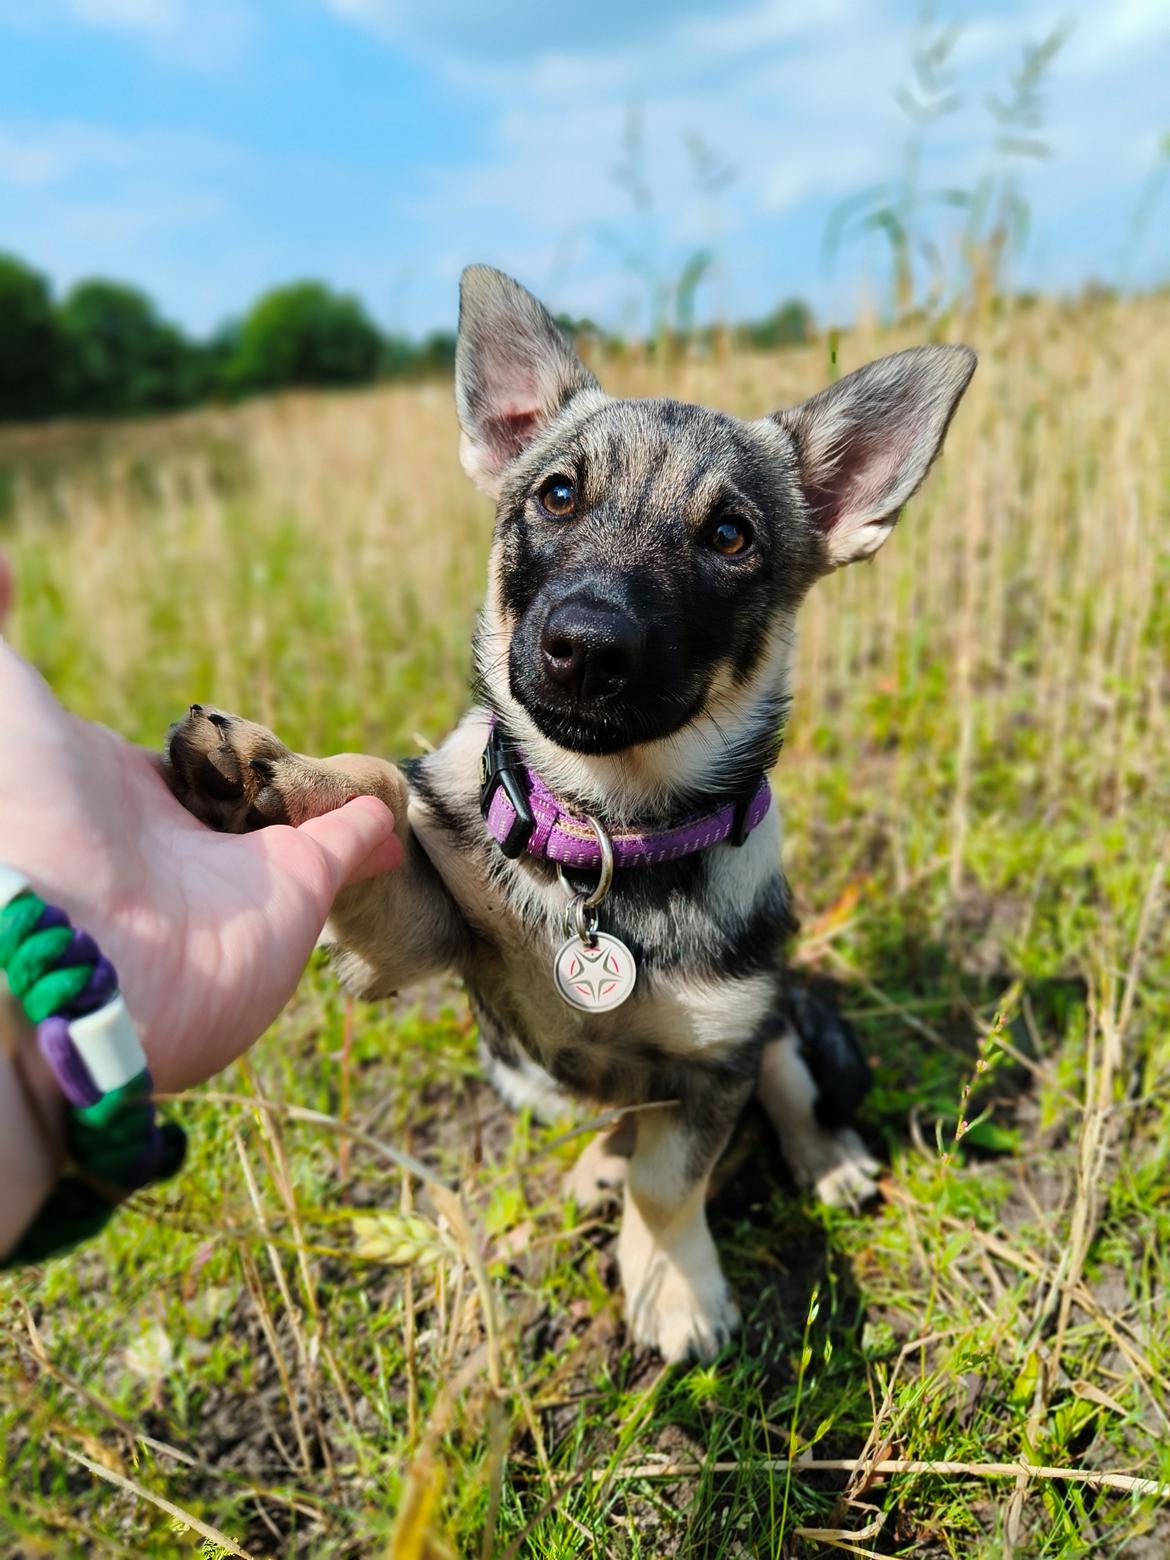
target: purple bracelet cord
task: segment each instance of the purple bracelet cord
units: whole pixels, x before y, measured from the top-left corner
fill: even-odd
[[[54,962],[53,969],[93,965],[86,987],[57,1014],[49,1015],[37,1025],[37,1044],[70,1107],[75,1110],[91,1107],[103,1096],[70,1034],[69,1020],[80,1018],[105,1007],[118,993],[117,971],[89,934],[75,929],[70,942]],[[132,1191],[153,1179],[164,1156],[165,1146],[152,1101],[144,1099],[147,1114],[147,1129],[140,1154],[122,1171],[119,1184]],[[35,929],[39,931],[72,926],[68,916],[56,906],[46,905]],[[151,1090],[150,1070],[146,1070],[146,1094]]]

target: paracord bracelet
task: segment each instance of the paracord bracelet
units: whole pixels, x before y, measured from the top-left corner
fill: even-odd
[[[63,1254],[104,1228],[115,1208],[137,1189],[172,1177],[183,1163],[187,1135],[176,1124],[157,1121],[151,1097],[153,1086],[146,1058],[118,988],[117,973],[87,934],[74,929],[64,912],[39,900],[25,877],[0,862],[0,972],[37,1031],[38,1048],[55,1076],[68,1105],[66,1139],[69,1162],[43,1207],[14,1250],[0,1258],[0,1270]]]

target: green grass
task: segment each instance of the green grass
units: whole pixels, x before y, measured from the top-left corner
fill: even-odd
[[[612,1218],[581,1217],[558,1192],[580,1140],[509,1117],[477,1077],[474,1030],[456,987],[431,986],[394,1005],[349,1007],[316,963],[286,1014],[240,1068],[171,1108],[191,1131],[192,1159],[179,1184],[140,1196],[89,1250],[0,1284],[0,1531],[12,1554],[188,1555],[216,1547],[188,1523],[197,1518],[252,1555],[792,1556],[836,1553],[1162,1557],[1170,1546],[1166,1500],[1053,1476],[1003,1476],[1000,1464],[1119,1472],[1170,1485],[1170,958],[1165,885],[1170,794],[1170,466],[1164,436],[1170,315],[1164,299],[966,323],[984,360],[939,467],[876,566],[827,583],[806,608],[795,710],[777,780],[786,820],[785,860],[805,925],[793,960],[836,986],[876,1070],[861,1125],[888,1165],[877,1209],[827,1212],[797,1194],[754,1118],[725,1168],[711,1217],[746,1325],[714,1366],[669,1370],[627,1344],[616,1289]],[[440,737],[461,708],[488,518],[457,472],[447,397],[424,389],[299,398],[122,429],[58,430],[0,438],[0,542],[15,555],[23,591],[15,635],[71,705],[153,744],[186,701],[203,696],[271,723],[300,749],[404,752]],[[825,369],[814,351],[677,367],[679,393],[755,412],[815,388]],[[462,1216],[383,1149],[412,1153],[462,1198]],[[957,1464],[950,1472],[817,1468],[857,1458]],[[844,369],[902,340],[846,340]],[[658,387],[661,369],[630,364],[619,375],[635,391]]]

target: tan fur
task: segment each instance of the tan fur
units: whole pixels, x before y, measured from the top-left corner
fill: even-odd
[[[572,1169],[562,1179],[562,1191],[565,1196],[573,1199],[581,1210],[591,1209],[608,1202],[620,1199],[628,1174],[629,1162],[635,1148],[637,1125],[635,1116],[631,1112],[609,1130],[597,1134],[582,1151]]]
[[[617,1256],[626,1300],[626,1318],[635,1342],[657,1348],[667,1360],[711,1357],[731,1336],[739,1324],[739,1314],[724,1277],[706,1218],[705,1204],[709,1173],[724,1144],[718,1144],[698,1177],[686,1161],[687,1137],[671,1111],[644,1112],[638,1123],[637,1146],[628,1170]]]
[[[395,873],[346,889],[335,903],[329,922],[342,980],[366,996],[382,995],[452,962],[452,931],[428,876],[435,871],[472,925],[492,930],[506,912],[492,885],[430,817],[428,808],[392,764],[355,754],[317,760],[291,753],[266,729],[205,706],[196,706],[172,732],[169,753],[172,784],[184,804],[222,829],[254,827],[262,806],[294,825],[366,791],[383,799],[395,811],[396,829],[408,847],[404,863]],[[673,1360],[693,1354],[706,1359],[729,1337],[738,1320],[706,1222],[705,1205],[710,1172],[726,1136],[707,1140],[696,1163],[696,1141],[675,1107],[641,1112],[633,1144],[628,1126],[588,1155],[574,1186],[584,1201],[594,1200],[599,1183],[627,1181],[619,1257],[633,1336]],[[692,979],[665,983],[643,1019],[643,1036],[675,1054],[716,1057],[760,1021],[772,988],[762,977],[720,986]],[[434,758],[463,775],[471,772],[487,731],[483,712],[473,712]],[[538,1011],[549,1002],[539,982],[548,957],[519,947],[517,985],[527,990]],[[545,1091],[537,1068],[513,1071],[527,1103],[553,1115],[558,1094],[550,1078]],[[238,782],[238,795],[208,797],[199,789],[211,766],[222,792]],[[751,870],[745,853],[728,870]],[[424,851],[408,849],[417,834]],[[764,852],[775,837],[765,829]],[[561,895],[553,879],[548,892]]]
[[[172,785],[186,806],[221,829],[243,830],[266,820],[298,824],[360,794],[378,795],[393,811],[407,855],[397,872],[344,890],[334,905],[328,930],[341,977],[348,988],[370,998],[386,994],[453,963],[456,929],[435,884],[436,875],[471,925],[490,933],[512,912],[474,861],[431,816],[429,808],[393,764],[353,753],[320,760],[291,753],[266,729],[207,706],[195,706],[172,732],[169,754]],[[618,1253],[632,1336],[672,1360],[691,1355],[707,1359],[728,1339],[738,1320],[706,1221],[705,1205],[710,1174],[726,1136],[706,1140],[696,1163],[696,1140],[674,1108],[644,1111],[587,1149],[569,1184],[584,1207],[626,1185]],[[853,1133],[828,1133],[815,1121],[813,1085],[790,1034],[766,1046],[759,1090],[797,1180],[830,1201],[859,1201],[872,1194],[874,1165]],[[726,983],[678,976],[662,985],[642,1015],[639,1033],[667,1055],[717,1058],[758,1025],[768,1008],[772,983],[763,975]],[[730,903],[754,893],[761,873],[775,870],[780,831],[774,806],[747,849],[725,853],[711,892]],[[495,1080],[502,1094],[548,1120],[571,1103],[538,1064],[525,1062]],[[484,711],[472,711],[432,759],[440,778],[447,773],[454,791],[474,769],[488,729]],[[540,983],[550,955],[519,943],[515,984],[526,992],[536,1011],[558,1012]],[[531,884],[532,913],[557,926],[561,892],[553,878]],[[213,775],[216,795],[201,787]]]
[[[638,1111],[633,1145],[605,1141],[585,1154],[573,1181],[584,1200],[626,1181],[618,1252],[632,1336],[671,1359],[712,1357],[738,1322],[707,1224],[705,1204],[712,1167],[756,1081],[796,1177],[832,1200],[870,1195],[874,1165],[854,1133],[824,1129],[817,1112],[842,1120],[855,1103],[864,1065],[847,1033],[796,1019],[801,1035],[789,1031],[783,947],[792,925],[775,806],[751,834],[612,884],[604,929],[626,941],[641,965],[633,995],[619,1010],[582,1013],[560,999],[552,973],[566,936],[566,890],[545,858],[499,851],[484,828],[477,777],[493,711],[505,739],[573,809],[643,830],[700,811],[707,798],[747,796],[778,756],[797,606],[818,576],[876,548],[928,468],[975,362],[964,348],[924,347],[863,368],[801,406],[752,424],[678,401],[607,398],[546,309],[508,276],[476,266],[463,275],[455,383],[464,467],[498,503],[488,594],[476,639],[476,673],[485,696],[437,751],[402,771],[355,754],[322,761],[291,754],[264,729],[197,705],[170,735],[175,792],[214,827],[237,830],[301,821],[367,790],[393,807],[407,857],[400,870],[342,893],[328,928],[343,982],[366,997],[383,995],[428,973],[453,967],[466,981],[490,1076],[503,1097],[548,1119],[580,1096]]]

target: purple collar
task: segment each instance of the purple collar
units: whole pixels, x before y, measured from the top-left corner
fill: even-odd
[[[601,866],[601,851],[589,820],[568,810],[520,755],[495,722],[481,760],[480,807],[489,832],[506,856],[515,859],[524,852],[575,868],[596,868]],[[756,785],[743,793],[716,799],[708,809],[692,813],[664,830],[617,830],[610,835],[615,867],[646,865],[674,860],[725,841],[740,846],[765,817],[772,799],[767,777],[762,775]]]

